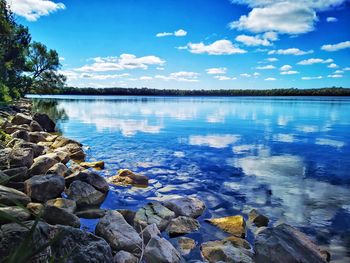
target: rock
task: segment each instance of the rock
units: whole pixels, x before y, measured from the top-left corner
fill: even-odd
[[[198,230],[200,226],[199,222],[195,219],[194,219],[190,217],[180,216],[176,218],[171,220],[167,228],[167,231],[170,237],[187,234]]]
[[[282,257],[284,263],[295,263],[299,262],[308,263],[323,263],[328,261],[326,253],[323,253],[318,246],[311,241],[307,236],[291,226],[286,224],[281,224],[275,227],[266,228],[262,230],[256,235],[254,243],[254,249],[257,263],[266,262],[274,263],[281,262]]]
[[[131,253],[124,251],[120,251],[114,256],[113,261],[113,263],[137,263],[139,262],[138,258],[131,254]]]
[[[148,177],[144,175],[138,174],[136,174],[131,171],[127,169],[122,169],[120,170],[119,170],[117,175],[107,178],[108,183],[120,186],[131,185],[137,186],[140,187],[147,187],[148,185]]]
[[[74,179],[77,180],[79,180],[87,183],[91,185],[97,190],[103,193],[107,193],[109,190],[109,186],[106,180],[101,176],[97,174],[87,170],[85,170],[77,173]]]
[[[170,242],[163,238],[157,236],[152,238],[146,246],[144,256],[147,263],[176,263],[180,262],[181,258],[181,256],[179,252],[174,248]]]
[[[25,181],[24,189],[26,194],[34,200],[41,202],[45,202],[46,201],[60,196],[63,191],[65,187],[64,178],[58,175],[53,174],[51,175],[37,175]]]
[[[19,221],[25,221],[29,219],[31,215],[30,214],[28,211],[20,207],[8,206],[10,207],[0,207],[0,213],[3,214],[3,213],[9,216],[18,220]],[[8,219],[2,216],[0,218],[0,224],[11,223],[14,221],[12,219]]]
[[[21,182],[27,179],[28,178],[27,176],[28,168],[26,167],[17,167],[19,168],[15,168],[7,169],[2,171],[5,175],[9,177],[10,181],[19,182]]]
[[[67,191],[68,198],[76,201],[77,205],[81,207],[88,206],[98,206],[103,202],[105,198],[105,194],[102,193],[97,190],[92,186],[91,185],[81,181],[77,180],[72,183],[69,187]]]
[[[120,213],[116,211],[108,211],[105,216],[100,219],[96,227],[95,233],[106,240],[115,251],[124,250],[128,252],[134,253],[139,253],[142,241],[140,237],[133,227],[128,224]]]
[[[68,168],[62,163],[57,163],[54,165],[49,169],[47,173],[52,174],[57,174],[63,177],[65,177],[68,170]]]
[[[63,163],[64,164],[68,163],[70,159],[69,156],[69,154],[65,152],[57,150],[53,151],[55,152],[45,154],[44,156],[49,157],[58,161],[59,162]]]
[[[29,132],[29,141],[33,143],[46,142],[46,139],[45,135],[41,132]]]
[[[35,203],[29,202],[31,203],[28,203],[26,207],[30,213],[34,215],[34,216],[38,216],[40,213],[41,215],[44,209],[44,205],[40,203]]]
[[[30,124],[32,120],[31,116],[26,115],[21,113],[17,113],[10,122],[14,125],[20,125],[25,124],[29,125]]]
[[[249,214],[249,222],[250,222],[254,224],[258,227],[268,226],[269,220],[267,217],[259,213],[258,212],[257,210],[253,209],[252,209]]]
[[[173,212],[160,204],[161,203],[150,203],[145,206],[141,208],[136,212],[134,220],[135,225],[136,229],[140,228],[140,226],[143,228],[151,224],[156,224],[160,231],[161,231],[165,230],[169,223],[171,219],[173,219],[175,216],[174,212]]]
[[[152,224],[147,226],[140,232],[140,236],[144,237],[143,238],[144,244],[147,245],[151,238],[158,236],[161,236],[161,234],[156,224]]]
[[[175,198],[163,201],[163,205],[169,209],[175,212],[176,216],[184,216],[196,218],[203,214],[203,213],[205,209],[205,205],[202,201],[195,197],[178,197],[180,198]]]
[[[108,211],[104,209],[94,208],[90,209],[88,209],[80,210],[75,213],[79,218],[91,219],[95,219],[103,217],[106,213]]]
[[[22,166],[29,167],[33,164],[33,150],[29,148],[24,148],[26,149],[19,148],[21,149],[12,149],[12,150],[8,158],[9,158],[10,168],[19,167],[24,167]]]
[[[66,225],[79,228],[80,226],[80,219],[75,215],[65,209],[61,208],[57,207],[59,206],[51,205],[46,203],[42,216],[45,221],[50,224],[55,225],[57,224],[62,225]]]
[[[81,166],[85,168],[91,168],[100,169],[104,169],[104,167],[105,163],[102,161],[98,161],[96,162],[81,162],[80,165]]]
[[[33,157],[36,158],[41,155],[42,155],[45,149],[43,146],[38,145],[34,143],[21,141],[17,141],[14,145],[13,147],[17,149],[23,148],[21,149],[30,148],[33,150]]]
[[[2,129],[8,134],[11,134],[18,130],[28,131],[30,130],[29,125],[23,124],[25,125],[10,125]]]
[[[82,146],[80,146],[76,143],[71,143],[61,147],[57,148],[57,150],[65,152],[69,154],[70,159],[80,162],[84,161],[86,156],[82,148]],[[50,147],[53,147],[54,143],[53,145]]]
[[[232,242],[225,240],[220,241],[212,241],[206,242],[201,245],[201,253],[203,258],[210,263],[222,262],[253,263],[252,255],[250,251],[242,247],[237,246]],[[270,261],[265,261],[268,262]]]
[[[185,237],[181,237],[177,239],[177,243],[178,243],[180,249],[180,253],[183,255],[187,255],[196,247],[196,243],[193,239]]]
[[[0,179],[1,185],[6,185],[10,180],[11,179],[10,176],[9,176],[3,172],[1,170],[0,172]]]
[[[78,146],[79,147],[83,147],[81,146],[83,145],[78,142],[74,140],[66,138],[62,136],[58,136],[55,140],[52,145],[52,148],[58,149],[57,148],[63,147],[69,144],[74,144]]]
[[[48,206],[54,206],[65,210],[70,213],[75,213],[75,212],[77,208],[76,202],[73,200],[68,199],[64,198],[55,198],[57,199],[52,199],[47,201],[46,204]]]
[[[30,125],[30,131],[33,132],[38,132],[36,131],[40,132],[43,131],[42,127],[40,125],[37,121],[33,120],[30,124],[29,127]]]
[[[244,218],[240,215],[236,215],[238,216],[231,216],[219,218],[207,219],[206,221],[218,227],[224,231],[238,237],[245,237],[245,223]]]
[[[45,156],[41,156],[35,159],[34,163],[33,163],[28,172],[29,176],[39,175],[44,174],[46,174],[50,168],[54,166],[58,161],[52,158],[48,157],[44,155]]]
[[[28,142],[29,140],[29,135],[27,131],[23,130],[18,130],[14,132],[11,135],[11,137],[24,140],[24,141]]]
[[[10,181],[6,183],[6,186],[12,188],[13,188],[19,191],[24,192],[24,182],[16,182]]]
[[[25,205],[26,205],[31,201],[29,197],[23,193],[15,189],[0,185],[0,204],[9,205],[18,205],[15,203],[19,203]]]
[[[33,117],[33,120],[37,122],[42,128],[44,131],[49,132],[55,132],[55,124],[48,115],[40,113],[35,113]]]

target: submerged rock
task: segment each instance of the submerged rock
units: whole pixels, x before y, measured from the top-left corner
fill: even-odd
[[[81,162],[80,165],[81,166],[85,168],[91,168],[100,169],[104,169],[104,167],[105,163],[102,161],[97,161],[95,162]]]
[[[203,214],[203,213],[205,209],[205,205],[202,201],[195,197],[179,197],[171,199],[163,201],[163,205],[169,209],[175,212],[176,216],[185,216],[189,217],[196,218]]]
[[[136,174],[131,171],[127,169],[122,169],[120,170],[119,170],[117,175],[107,178],[108,183],[120,186],[131,185],[141,187],[147,187],[148,185],[148,180],[149,180],[147,176],[139,174]]]
[[[105,198],[105,194],[95,189],[94,187],[87,183],[77,180],[72,183],[69,187],[67,191],[68,198],[76,201],[77,205],[82,207],[87,206],[98,206],[103,202]]]
[[[259,213],[256,209],[252,209],[249,214],[249,221],[258,227],[268,226],[269,220],[267,217]]]
[[[187,255],[196,247],[196,243],[193,239],[185,237],[181,237],[177,239],[178,247],[179,245],[180,253],[183,255]]]
[[[264,229],[257,234],[254,241],[255,261],[258,263],[268,262],[273,263],[280,263],[282,258],[284,263],[295,263],[299,262],[308,263],[323,263],[329,261],[329,254],[322,250],[307,237],[307,236],[291,226],[286,224],[282,224],[275,227],[267,228]]]
[[[95,231],[97,235],[105,239],[110,245],[113,249],[118,251],[123,250],[133,253],[133,254],[142,252],[140,250],[142,243],[142,241],[140,237],[133,227],[128,224],[120,213],[116,211],[108,211],[105,216],[101,218],[96,226],[96,230]]]
[[[179,252],[174,248],[170,242],[165,239],[158,236],[156,236],[151,239],[146,246],[144,256],[147,263],[175,263],[180,262],[181,258],[181,256]]]
[[[131,254],[131,253],[122,250],[117,253],[116,254],[113,259],[113,263],[137,263],[139,262],[138,258]]]
[[[190,217],[180,216],[176,218],[171,220],[167,228],[167,231],[170,237],[187,234],[198,230],[200,226],[199,222],[195,219],[194,219]]]
[[[0,185],[0,204],[9,205],[17,205],[17,203],[24,204],[22,205],[27,205],[31,200],[27,195],[15,189]]]
[[[235,216],[231,216],[219,218],[207,219],[206,221],[218,227],[224,231],[236,236],[245,238],[245,223],[244,219],[241,215],[237,215]]]

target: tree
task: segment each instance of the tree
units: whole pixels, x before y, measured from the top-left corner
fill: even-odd
[[[38,94],[54,94],[56,93],[65,86],[66,77],[63,75],[51,70],[47,71],[45,71],[40,74],[40,78],[33,83],[31,90],[31,92]]]

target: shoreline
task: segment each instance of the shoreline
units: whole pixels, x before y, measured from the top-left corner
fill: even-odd
[[[192,239],[183,236],[188,233],[196,232],[200,226],[196,218],[200,217],[205,209],[205,204],[196,197],[183,196],[177,199],[151,203],[136,211],[124,210],[105,210],[97,208],[104,200],[109,190],[109,185],[127,185],[148,187],[148,178],[126,169],[119,171],[117,175],[111,177],[106,180],[90,169],[103,167],[103,161],[92,163],[84,163],[86,155],[80,143],[56,134],[55,125],[46,114],[29,115],[31,104],[29,99],[22,100],[16,105],[10,106],[6,122],[2,123],[1,130],[6,132],[8,141],[0,155],[2,168],[1,177],[7,179],[7,184],[0,187],[0,203],[7,206],[1,211],[9,213],[19,221],[27,222],[28,225],[34,225],[37,215],[43,220],[35,227],[41,233],[31,241],[35,242],[50,241],[49,237],[62,231],[66,234],[58,242],[63,248],[53,247],[51,252],[45,251],[39,257],[63,256],[64,252],[72,250],[74,244],[79,244],[79,250],[69,257],[69,262],[93,262],[182,262],[183,258],[195,248],[200,247],[202,259],[211,262],[231,262],[238,257],[241,262],[277,262],[282,257],[305,262],[327,262],[330,258],[329,253],[321,250],[307,237],[296,229],[286,224],[271,226],[267,217],[254,210],[247,215],[242,214],[221,218],[207,219],[208,222],[218,227],[218,231],[228,232],[232,236],[222,240],[215,240],[199,244]],[[12,236],[29,232],[17,223],[2,220],[0,234],[3,238],[0,242],[6,249],[0,249],[0,257],[6,256],[15,241]],[[100,219],[94,234],[81,230],[79,217]],[[255,234],[254,244],[249,244],[245,239],[247,228]],[[177,237],[178,248],[173,246],[163,235],[168,235],[170,239]],[[290,243],[290,248],[272,242],[272,239]],[[17,202],[25,205],[26,209],[14,206]],[[1,118],[5,115],[0,108]],[[276,252],[277,247],[280,251]]]

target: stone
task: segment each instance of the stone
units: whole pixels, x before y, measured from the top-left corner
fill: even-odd
[[[27,131],[23,130],[18,130],[14,132],[11,135],[11,137],[24,140],[24,141],[28,142],[29,140],[29,133]]]
[[[46,174],[50,168],[54,166],[54,165],[59,162],[55,159],[48,157],[44,155],[45,156],[41,156],[35,159],[34,163],[33,163],[28,172],[29,176],[39,175]]]
[[[97,174],[87,170],[76,173],[74,180],[79,180],[87,183],[94,187],[97,190],[103,193],[107,193],[109,190],[109,186],[106,180],[101,176]]]
[[[67,138],[62,136],[58,136],[54,141],[52,145],[52,148],[58,149],[57,148],[63,147],[69,144],[74,144],[80,147],[83,147],[81,146],[83,145],[78,142],[74,140],[70,139]]]
[[[57,150],[65,152],[69,154],[70,159],[80,162],[84,161],[86,157],[86,155],[83,150],[81,146],[76,143],[70,143],[62,147],[57,148]],[[50,147],[53,147],[54,143],[53,145]]]
[[[107,210],[103,209],[96,208],[92,208],[90,209],[86,209],[80,210],[75,213],[79,218],[91,219],[95,219],[103,217],[106,214]]]
[[[10,122],[14,125],[20,125],[25,124],[29,125],[31,123],[32,119],[32,117],[21,113],[17,113]]]
[[[124,218],[128,223],[129,224],[132,226],[134,226],[134,220],[136,212],[134,211],[129,210],[125,209],[119,209],[115,210],[117,211],[121,214],[122,214]]]
[[[23,125],[10,125],[2,129],[8,134],[11,134],[18,130],[28,131],[30,130],[29,125],[25,124]]]
[[[76,202],[73,200],[68,199],[64,198],[57,198],[49,200],[46,203],[47,206],[54,206],[65,210],[71,213],[75,213],[75,212],[77,208]]]
[[[141,226],[143,228],[151,224],[156,224],[160,231],[164,231],[168,225],[171,219],[173,219],[175,216],[174,212],[173,212],[160,204],[161,203],[150,203],[145,206],[141,208],[136,212],[134,220],[135,227],[138,228]]]
[[[27,133],[29,134],[29,141],[33,143],[46,142],[46,138],[44,134],[41,132],[31,132]]]
[[[263,229],[255,236],[254,247],[256,262],[267,262],[274,263],[281,262],[281,258],[286,263],[295,263],[299,262],[308,263],[323,263],[329,261],[329,256],[325,253],[303,233],[289,225],[285,224],[281,224],[277,226]]]
[[[25,149],[19,148],[20,149],[14,148],[16,149],[12,149],[12,150],[8,158],[9,158],[10,168],[19,167],[27,167],[29,168],[33,163],[33,150],[29,148],[23,148]]]
[[[57,163],[51,167],[48,171],[47,173],[52,174],[57,174],[63,177],[65,177],[67,173],[68,169],[63,163]]]
[[[80,226],[80,219],[75,215],[65,209],[61,208],[57,206],[48,204],[46,203],[42,216],[45,221],[50,224],[53,225],[59,224],[60,225],[66,225],[79,228]]]
[[[170,237],[173,237],[186,234],[197,231],[198,230],[200,226],[199,222],[195,219],[194,219],[190,217],[180,216],[176,218],[171,220],[167,228],[167,231]]]
[[[202,201],[195,197],[179,197],[171,199],[163,201],[163,205],[169,209],[175,212],[176,216],[184,216],[196,218],[203,214],[203,213],[205,209],[205,205]]]
[[[10,180],[11,179],[10,176],[9,176],[3,172],[1,170],[0,172],[0,184],[2,185],[6,185]]]
[[[120,186],[131,185],[141,187],[147,187],[148,185],[148,177],[144,175],[138,174],[136,174],[131,171],[127,169],[123,169],[119,170],[117,175],[107,178],[108,183]]]
[[[14,145],[13,147],[17,149],[23,148],[21,149],[30,148],[33,150],[33,157],[36,158],[41,155],[42,155],[45,149],[43,146],[38,145],[34,143],[22,141],[17,141]]]
[[[105,198],[105,194],[102,193],[97,190],[92,186],[91,185],[81,181],[77,180],[72,183],[69,187],[67,191],[67,195],[69,199],[75,200],[78,206],[82,207],[87,206],[98,206],[103,202]]]
[[[150,240],[154,237],[159,236],[161,236],[161,234],[156,224],[151,224],[147,226],[140,232],[140,235],[143,239],[145,245],[147,245]]]
[[[56,160],[59,162],[63,163],[64,164],[68,163],[70,159],[69,154],[65,152],[57,150],[53,151],[55,152],[45,154],[44,156],[46,156]]]
[[[174,248],[170,242],[163,238],[156,236],[151,239],[148,243],[145,249],[144,256],[145,259],[147,263],[177,263],[181,261],[181,256],[179,252]]]
[[[28,203],[26,207],[31,214],[35,216],[41,215],[44,209],[44,205],[40,203],[35,203],[29,202],[31,203]]]
[[[212,241],[206,242],[201,245],[201,253],[203,258],[207,261],[211,263],[222,262],[226,262],[249,263],[253,263],[252,255],[249,250],[242,247],[237,246],[231,242],[226,240],[221,241]],[[270,262],[269,260],[265,262]]]
[[[30,126],[30,131],[33,132],[38,132],[36,131],[40,132],[44,130],[43,129],[37,121],[33,120],[33,122],[32,120],[29,126]]]
[[[108,211],[105,216],[101,218],[96,226],[95,234],[106,240],[114,250],[122,250],[133,253],[133,254],[142,252],[140,250],[142,245],[142,241],[140,237],[133,227],[128,224],[120,213],[116,211]]]
[[[30,214],[28,211],[20,207],[12,206],[8,206],[10,207],[0,207],[0,212],[1,214],[5,214],[19,221],[25,221],[29,219],[31,215]],[[7,219],[6,217],[2,216],[0,218],[0,224],[12,223],[14,221],[11,219]]]
[[[63,177],[58,175],[53,174],[51,175],[36,175],[25,181],[24,189],[26,194],[34,200],[41,202],[44,202],[51,199],[61,196],[61,194],[64,190],[65,186],[64,179]]]
[[[85,168],[91,168],[100,169],[104,169],[104,167],[105,163],[102,161],[97,161],[95,162],[81,162],[80,165],[81,166]]]
[[[264,227],[268,226],[269,220],[267,217],[259,213],[257,210],[253,209],[252,209],[249,214],[249,222],[254,224],[255,226],[260,227]]]
[[[56,126],[54,122],[47,114],[39,113],[35,113],[33,117],[33,120],[37,122],[42,128],[44,131],[49,132],[55,132],[55,126]]]
[[[17,167],[19,168],[14,168],[8,169],[1,171],[7,176],[8,176],[10,181],[19,182],[21,182],[27,179],[28,178],[27,176],[28,168],[26,167]]]
[[[133,255],[130,253],[126,251],[120,251],[114,256],[113,261],[113,263],[137,263],[139,262],[138,258]]]
[[[181,238],[177,238],[177,241],[181,255],[187,255],[196,247],[196,243],[193,239],[185,237],[179,237]]]
[[[238,237],[245,237],[246,230],[245,229],[245,223],[244,219],[241,215],[237,215],[235,216],[231,216],[219,218],[207,219],[206,221],[216,226],[226,232]]]
[[[27,195],[15,189],[0,185],[0,204],[9,205],[17,205],[17,203],[19,203],[23,205],[27,205],[31,200]]]

